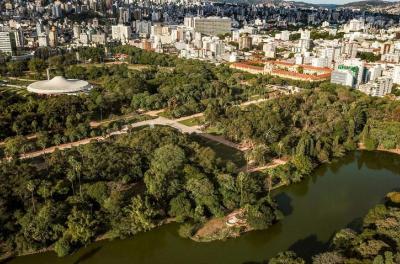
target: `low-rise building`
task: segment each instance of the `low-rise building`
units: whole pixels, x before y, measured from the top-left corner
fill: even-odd
[[[375,81],[360,85],[358,89],[363,92],[367,94],[367,95],[381,97],[385,96],[387,94],[391,93],[393,82],[391,78],[386,76],[381,76],[383,77],[378,77]]]

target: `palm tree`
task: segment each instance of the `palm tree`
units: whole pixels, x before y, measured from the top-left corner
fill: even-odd
[[[67,178],[71,183],[72,188],[73,192],[73,195],[75,195],[74,184],[74,180],[76,179],[76,175],[75,175],[74,171],[68,171],[67,174]]]
[[[278,144],[279,152],[278,150],[279,154],[279,159],[281,159],[282,151],[283,146],[284,148],[284,143],[281,141],[280,140]]]
[[[28,181],[27,186],[26,186],[29,192],[30,190],[31,194],[31,200],[34,213],[35,213],[36,210],[35,209],[34,195],[35,185],[33,181]]]
[[[80,196],[82,197],[81,181],[81,177],[80,176],[82,167],[80,162],[79,162],[72,156],[71,156],[68,161],[71,166],[73,169],[75,173],[78,177],[79,185]]]
[[[243,182],[245,175],[244,173],[239,173],[238,178],[239,183],[240,187],[240,206],[244,205],[243,204]]]

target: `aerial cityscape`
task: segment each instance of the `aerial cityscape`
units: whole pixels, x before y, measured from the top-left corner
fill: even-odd
[[[20,264],[87,263],[232,263],[307,264],[400,264],[400,2],[379,0],[349,1],[214,0],[0,0],[0,263]]]

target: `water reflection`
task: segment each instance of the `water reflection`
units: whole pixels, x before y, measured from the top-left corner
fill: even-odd
[[[298,256],[304,258],[307,262],[307,263],[311,260],[311,256],[315,255],[324,250],[328,249],[329,243],[321,241],[319,241],[317,235],[313,234],[306,237],[307,238],[300,239],[294,243],[289,247],[289,250],[296,252]]]
[[[99,242],[80,250],[77,254],[61,259],[56,257],[54,253],[47,253],[17,258],[10,261],[11,264],[54,264],[58,263],[63,264],[77,263],[98,264],[119,263],[123,264],[134,263],[192,263],[196,264],[209,263],[263,263],[280,252],[290,249],[296,251],[300,256],[308,258],[312,255],[328,247],[331,239],[335,232],[345,227],[358,228],[362,225],[361,219],[375,204],[382,202],[385,194],[394,189],[400,187],[400,157],[394,154],[363,151],[352,153],[337,161],[323,165],[316,170],[311,177],[300,183],[274,191],[274,195],[285,218],[267,230],[251,232],[236,239],[206,243],[198,243],[179,237],[177,233],[178,224],[167,225],[146,233],[139,234],[132,239]]]
[[[399,155],[391,153],[386,153],[375,151],[363,151],[359,153],[359,157],[358,162],[361,166],[365,165],[366,167],[370,169],[377,170],[386,169],[392,171],[390,172],[399,173],[400,161]]]
[[[280,211],[286,216],[290,215],[293,211],[293,207],[291,203],[292,203],[292,198],[284,192],[277,194],[274,198],[276,201],[278,205]]]
[[[80,264],[86,260],[90,259],[91,258],[103,247],[100,246],[98,246],[94,248],[89,250],[89,251],[82,255],[75,261],[74,260],[74,264]]]

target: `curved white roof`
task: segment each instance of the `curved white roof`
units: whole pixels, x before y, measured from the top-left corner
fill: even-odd
[[[48,80],[35,82],[31,84],[27,87],[28,91],[40,94],[63,94],[78,93],[90,89],[91,85],[87,81],[72,79],[66,79],[61,76],[57,76],[50,80]]]

